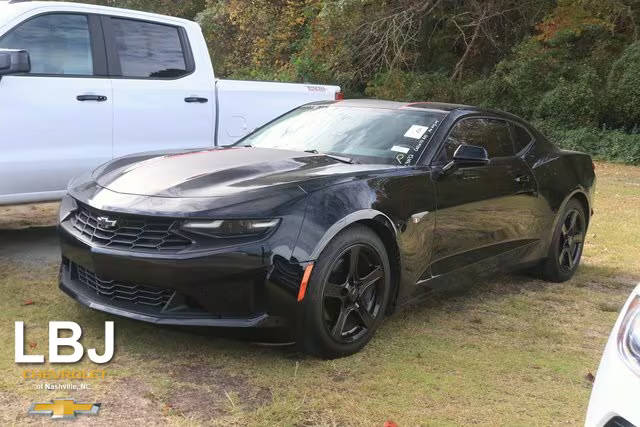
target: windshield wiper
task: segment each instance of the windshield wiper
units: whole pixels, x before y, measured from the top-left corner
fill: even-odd
[[[308,150],[304,150],[305,152],[313,154],[321,154],[344,163],[350,164],[354,164],[355,162],[354,160],[348,157],[340,156],[332,154],[326,153],[321,153],[316,149],[312,149]]]

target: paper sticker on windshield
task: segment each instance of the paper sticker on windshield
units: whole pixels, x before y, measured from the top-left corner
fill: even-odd
[[[420,139],[429,129],[428,127],[424,126],[416,125],[412,125],[407,131],[404,135],[404,137],[415,139]]]
[[[410,151],[410,148],[401,146],[393,145],[395,146],[391,147],[391,151],[398,152],[406,154]]]

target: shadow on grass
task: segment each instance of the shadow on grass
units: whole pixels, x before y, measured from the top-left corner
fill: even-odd
[[[179,356],[188,359],[197,360],[199,353],[212,352],[230,357],[244,358],[248,357],[261,359],[265,361],[277,359],[302,360],[311,358],[302,354],[285,330],[257,329],[161,326],[131,320],[117,318],[83,308],[80,317],[86,318],[86,322],[95,322],[97,317],[101,320],[116,320],[118,325],[117,329],[122,342],[126,344],[127,353],[147,359],[167,360]],[[632,289],[636,282],[626,277],[620,278],[615,270],[594,266],[586,265],[581,267],[574,278],[564,283],[555,283],[547,282],[525,274],[505,274],[474,282],[470,280],[459,284],[455,288],[442,290],[426,295],[423,300],[399,309],[392,319],[398,316],[405,319],[428,319],[431,312],[445,312],[449,313],[471,310],[480,303],[502,300],[523,293],[543,293],[551,288],[570,286],[602,292],[614,290],[626,292],[626,288]]]
[[[49,263],[58,262],[60,258],[59,240],[56,227],[38,227],[19,230],[4,230],[0,229],[0,264],[17,260],[24,262],[41,263]]]
[[[474,307],[474,303],[481,299],[483,302],[500,300],[526,292],[542,293],[555,287],[570,286],[601,292],[609,292],[615,290],[629,293],[637,285],[640,278],[626,273],[618,269],[587,264],[581,266],[572,279],[563,283],[548,282],[526,272],[522,272],[498,275],[474,281],[471,279],[463,281],[448,289],[441,289],[426,295],[424,299],[411,304],[399,310],[399,314],[407,316],[420,316],[432,311],[444,311],[449,312],[460,311]]]

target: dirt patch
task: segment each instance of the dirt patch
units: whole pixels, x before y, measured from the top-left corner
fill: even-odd
[[[0,419],[2,425],[25,424],[31,420],[27,416],[28,409],[31,403],[25,398],[15,393],[4,391],[0,391],[0,406],[2,409]],[[31,419],[32,423],[40,422],[43,420],[35,419]]]
[[[59,202],[52,202],[50,203],[29,204],[10,206],[0,206],[0,229],[9,230],[15,230],[34,227],[43,227],[56,225]]]
[[[28,415],[28,408],[35,402],[46,402],[52,399],[71,396],[76,402],[87,403],[100,403],[101,407],[98,416],[80,415],[76,419],[68,420],[57,420],[56,425],[61,426],[73,426],[79,423],[89,423],[94,426],[129,426],[136,423],[149,426],[166,425],[166,421],[163,417],[162,404],[150,399],[151,390],[145,382],[131,378],[123,378],[110,383],[106,389],[100,388],[93,390],[70,392],[56,392],[47,397],[33,398],[36,400],[30,401],[16,394],[5,392],[0,392],[0,405],[3,409],[4,414],[16,414],[13,419],[0,417],[4,425],[42,425],[51,421],[47,415]]]
[[[170,375],[179,384],[170,392],[167,405],[174,411],[178,412],[182,415],[199,420],[209,420],[226,415],[235,410],[252,411],[272,401],[272,394],[270,388],[255,385],[250,382],[247,377],[239,374],[233,375],[227,372],[221,367],[213,367],[204,365],[182,365],[175,368]]]
[[[73,397],[76,401],[81,402],[102,403],[99,416],[91,419],[91,425],[102,426],[123,426],[137,423],[145,425],[163,425],[167,422],[163,419],[162,404],[153,400],[150,386],[143,381],[132,378],[121,378],[108,385],[108,389],[104,389],[74,392]]]
[[[99,416],[91,419],[91,425],[104,426],[124,426],[138,423],[142,425],[165,425],[167,421],[163,418],[162,403],[154,401],[150,385],[141,380],[130,378],[121,378],[108,385],[108,389],[81,391],[73,393],[73,398],[79,402],[91,402],[102,403]]]
[[[150,386],[140,380],[132,378],[124,378],[114,383],[104,400],[103,415],[104,418],[110,418],[114,420],[126,418],[128,422],[137,420],[148,425],[150,420],[158,420],[157,423],[162,424],[158,419],[161,414],[160,407],[158,403],[151,400],[150,396],[152,396]],[[132,408],[135,408],[135,413],[132,414]]]

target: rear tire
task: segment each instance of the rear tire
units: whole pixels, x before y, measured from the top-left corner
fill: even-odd
[[[538,274],[545,280],[553,282],[563,282],[572,278],[579,265],[584,245],[584,240],[586,233],[586,216],[582,205],[577,199],[571,199],[567,204],[561,215],[560,220],[556,226],[547,257],[543,263],[537,269]]]
[[[371,339],[383,320],[390,296],[391,280],[391,270],[385,246],[379,237],[370,229],[361,225],[354,225],[333,238],[322,252],[314,266],[304,300],[302,334],[299,340],[305,352],[324,358],[337,358],[354,354],[364,347]]]

